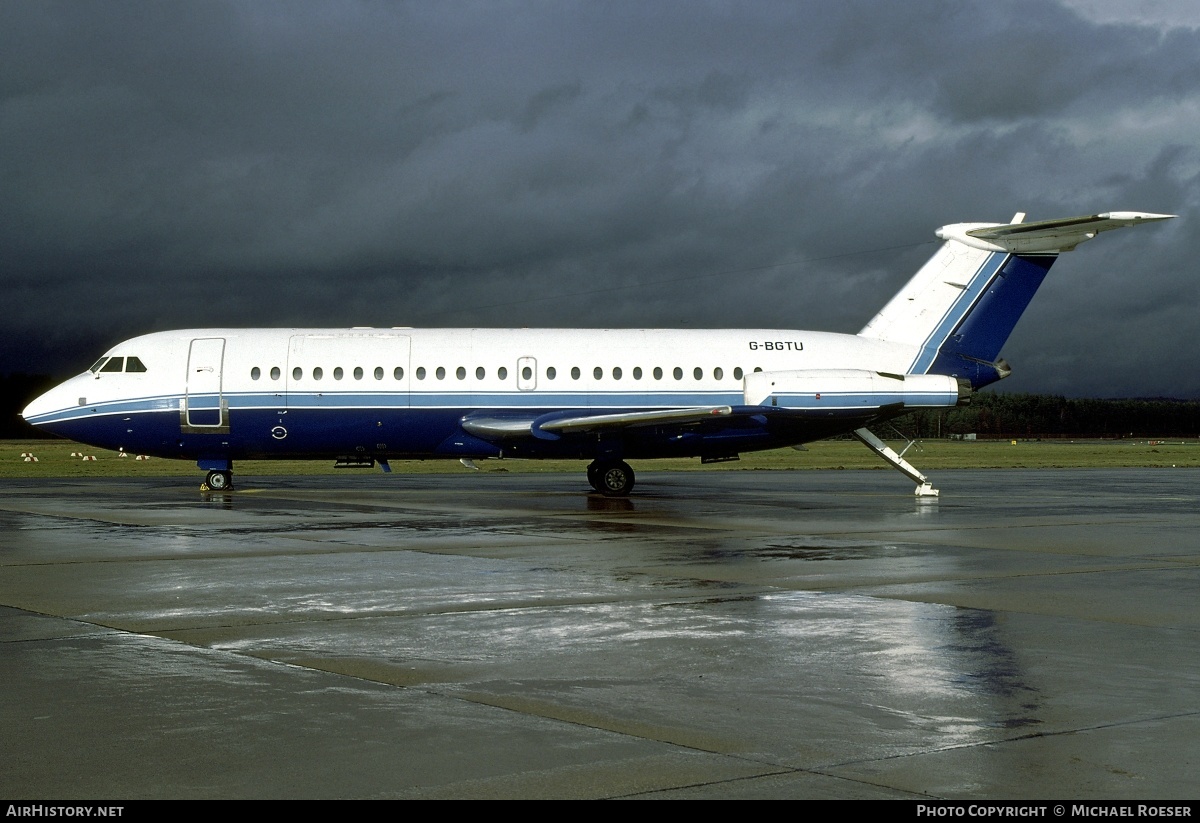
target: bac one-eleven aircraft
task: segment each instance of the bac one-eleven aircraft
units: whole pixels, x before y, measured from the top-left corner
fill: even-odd
[[[391,458],[517,458],[591,459],[586,476],[594,489],[608,496],[628,495],[635,481],[627,459],[699,457],[704,463],[735,459],[741,452],[781,448],[849,432],[917,483],[917,495],[938,494],[923,475],[868,430],[869,426],[912,410],[952,407],[966,402],[972,392],[1010,374],[999,352],[1057,256],[1104,231],[1173,217],[1152,213],[1112,212],[1079,217],[1026,223],[1020,213],[1009,224],[971,223],[944,226],[935,233],[944,241],[930,260],[857,335],[792,330],[344,329],[195,329],[147,334],[115,345],[89,369],[34,400],[22,413],[28,422],[67,438],[105,448],[197,461],[209,490],[231,489],[234,460],[245,459],[336,459],[339,465],[387,465]]]

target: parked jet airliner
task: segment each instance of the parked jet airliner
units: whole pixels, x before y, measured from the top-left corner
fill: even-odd
[[[275,329],[198,329],[145,334],[114,346],[88,370],[35,399],[22,413],[31,424],[74,440],[105,448],[197,461],[211,490],[230,489],[235,459],[334,458],[342,465],[371,465],[401,458],[555,458],[589,459],[588,480],[597,491],[612,496],[629,494],[635,479],[626,459],[697,457],[706,462],[736,459],[739,454],[851,433],[918,484],[917,495],[937,494],[925,477],[866,428],[911,410],[951,407],[967,402],[971,392],[1010,374],[999,352],[1057,255],[1106,230],[1174,217],[1152,213],[1114,212],[1027,224],[1020,213],[1008,224],[977,223],[946,225],[935,232],[944,241],[930,260],[857,335],[785,330]]]

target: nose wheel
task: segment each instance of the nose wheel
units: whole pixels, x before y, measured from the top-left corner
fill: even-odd
[[[596,491],[606,496],[614,497],[627,496],[633,488],[635,477],[632,468],[626,463],[622,461],[606,461],[596,460],[587,467],[587,477],[590,484]]]
[[[215,491],[219,492],[232,490],[233,486],[232,479],[232,471],[215,470],[209,471],[201,488],[205,491]]]

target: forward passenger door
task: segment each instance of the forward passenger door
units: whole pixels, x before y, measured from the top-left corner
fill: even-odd
[[[190,342],[183,406],[181,410],[181,431],[191,433],[228,433],[228,407],[222,391],[225,338],[196,338]]]

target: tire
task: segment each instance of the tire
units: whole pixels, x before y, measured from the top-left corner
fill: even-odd
[[[629,495],[634,485],[634,473],[631,467],[622,461],[600,464],[596,472],[599,480],[599,490],[602,495],[613,497],[620,497]]]
[[[230,472],[224,471],[210,471],[206,478],[206,484],[211,491],[227,491],[232,489],[232,476]]]

